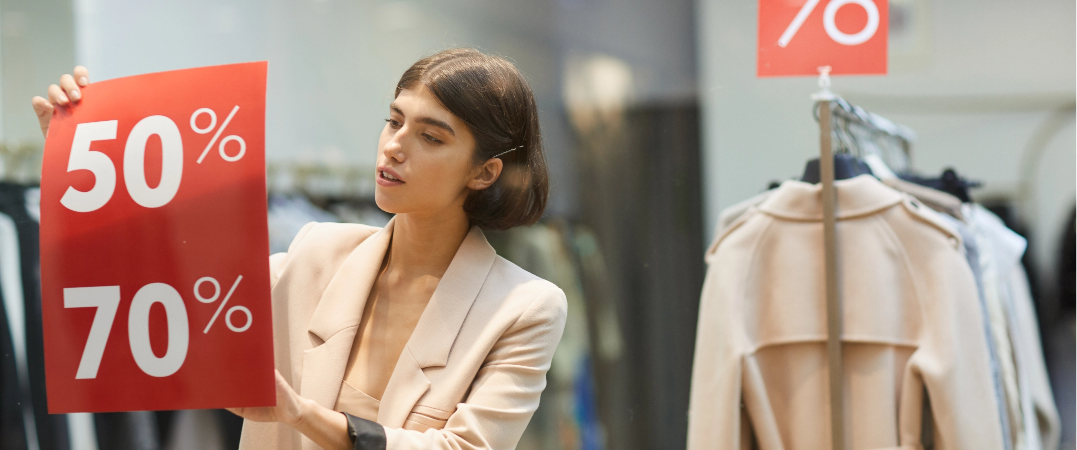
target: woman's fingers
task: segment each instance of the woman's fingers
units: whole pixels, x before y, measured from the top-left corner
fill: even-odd
[[[37,116],[43,134],[46,138],[54,109],[53,104],[44,98],[36,95],[32,100],[32,105]]]
[[[73,76],[69,74],[65,74],[60,77],[60,86],[69,99],[74,102],[78,102],[81,98],[81,93],[78,85],[77,85]]]
[[[73,73],[74,78],[76,82],[79,86],[85,86],[89,84],[88,73],[88,69],[83,66],[79,65],[74,68]]]
[[[52,111],[53,113],[54,108],[51,102],[39,96],[35,96],[32,100],[32,105],[34,109],[36,114],[39,118],[51,116]]]
[[[39,121],[43,135],[47,136],[50,123],[56,105],[69,105],[74,102],[78,102],[83,98],[81,88],[89,84],[88,69],[81,65],[75,67],[71,74],[65,74],[60,77],[59,85],[55,84],[49,86],[47,92],[47,99],[37,96],[32,99],[32,104]]]
[[[48,93],[49,99],[53,104],[66,105],[69,103],[69,99],[63,91],[58,85],[54,84],[48,87]]]

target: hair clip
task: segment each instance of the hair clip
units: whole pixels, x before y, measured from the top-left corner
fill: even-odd
[[[522,145],[510,149],[493,156],[489,159],[497,158],[503,155],[513,151],[522,147]]]

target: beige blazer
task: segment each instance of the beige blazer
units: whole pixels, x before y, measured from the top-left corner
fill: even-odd
[[[996,450],[1004,448],[981,308],[974,278],[962,251],[960,236],[940,220],[937,213],[869,176],[837,181],[837,233],[844,320],[843,341],[846,448],[856,450],[916,450],[926,438],[938,449]],[[689,450],[748,449],[822,450],[830,448],[829,403],[826,343],[827,339],[820,186],[791,180],[766,196],[721,231],[705,256],[709,266],[701,297],[689,413],[688,446]]]
[[[566,297],[558,287],[527,272],[495,254],[480,230],[473,226],[440,281],[398,361],[380,403],[377,422],[385,427],[388,449],[513,449],[538,405],[553,354],[561,337],[566,318]],[[383,229],[354,224],[310,223],[299,232],[287,253],[274,254],[270,260],[276,368],[302,396],[333,409],[367,297],[380,268],[392,234],[393,220]],[[319,448],[311,441],[286,425],[245,421],[239,448],[253,450],[307,450]]]

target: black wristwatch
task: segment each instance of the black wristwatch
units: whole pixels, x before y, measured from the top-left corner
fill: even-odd
[[[347,413],[343,413],[346,418],[348,424],[347,429],[349,437],[353,445],[353,450],[386,450],[386,435],[383,427],[375,422],[354,416]]]

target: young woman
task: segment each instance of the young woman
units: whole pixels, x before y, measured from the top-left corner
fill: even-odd
[[[286,253],[272,255],[270,263],[274,317],[277,407],[232,409],[245,419],[241,449],[513,449],[538,405],[548,369],[566,320],[566,302],[562,290],[497,256],[480,230],[501,230],[536,222],[545,208],[548,186],[536,106],[529,86],[511,62],[468,49],[446,50],[417,62],[401,76],[380,140],[377,159],[375,199],[380,208],[396,215],[383,229],[360,225],[311,223],[301,230]],[[88,84],[88,70],[80,66],[48,89],[49,99],[34,97],[33,105],[45,134],[54,108],[84,101],[79,88]]]

